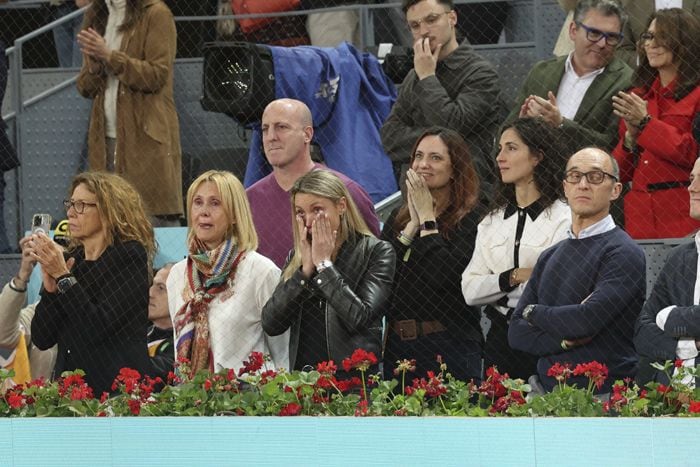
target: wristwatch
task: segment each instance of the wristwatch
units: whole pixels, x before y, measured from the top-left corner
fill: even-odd
[[[65,275],[57,278],[57,289],[60,294],[65,294],[71,287],[77,283],[77,279],[72,275]]]
[[[316,269],[317,273],[321,272],[325,269],[334,265],[333,264],[330,260],[322,260],[316,265]]]
[[[644,129],[651,119],[652,117],[648,114],[642,118],[637,126],[638,130],[641,131]]]
[[[532,304],[530,304],[525,307],[522,314],[522,318],[526,321],[530,322],[530,318],[532,313],[535,308],[536,305]]]
[[[434,220],[428,220],[421,224],[420,225],[420,229],[421,231],[426,230],[437,230],[438,226],[436,221]]]

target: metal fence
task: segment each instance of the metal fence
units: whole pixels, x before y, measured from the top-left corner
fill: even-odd
[[[18,1],[0,6],[0,23],[13,26],[5,28],[10,70],[8,97],[2,108],[22,164],[18,171],[4,175],[9,185],[6,193],[5,214],[11,242],[15,243],[25,230],[34,211],[50,212],[56,219],[65,216],[60,203],[74,174],[85,166],[85,147],[90,101],[80,98],[75,91],[75,63],[61,58],[56,30],[75,23],[85,12],[72,7],[62,10],[45,2]],[[166,1],[175,15],[178,33],[177,58],[174,74],[176,103],[180,122],[180,136],[183,152],[183,181],[184,189],[200,173],[209,168],[228,169],[243,179],[252,132],[224,115],[202,111],[199,100],[202,95],[202,51],[205,43],[218,40],[255,42],[285,45],[310,44],[311,40],[305,27],[309,14],[351,12],[357,17],[357,48],[377,53],[379,45],[386,42],[410,47],[412,39],[397,3],[380,3],[368,5],[347,5],[330,9],[296,11],[274,14],[218,15],[219,2],[202,3]],[[550,56],[565,16],[555,2],[533,0],[502,2],[457,1],[458,21],[463,23],[459,33],[468,38],[478,51],[495,65],[502,81],[502,93],[510,108],[528,71],[536,61]],[[279,344],[258,342],[260,322],[245,328],[238,317],[227,316],[223,313],[217,326],[230,326],[212,332],[212,347],[221,368],[239,357],[231,357],[241,348],[269,350]],[[432,349],[440,346],[441,333],[451,334],[445,342],[452,342],[468,330],[456,328],[459,318],[453,321],[402,319],[386,316],[378,333],[384,338],[409,342],[430,335]],[[441,315],[471,313],[478,314],[478,334],[469,336],[477,347],[444,348],[447,355],[481,351],[481,338],[488,335],[491,325],[487,314],[479,307],[467,310],[465,302],[463,310],[440,310]],[[181,259],[187,252],[184,232],[178,229],[175,235],[160,235],[160,253],[155,266]],[[648,290],[674,241],[645,245]],[[249,302],[236,305],[247,310],[261,310],[278,281],[262,280],[252,281]],[[382,222],[403,199],[395,194],[393,198],[377,204]],[[240,25],[243,19],[273,18],[264,28],[244,31]],[[320,333],[305,339],[328,338],[330,324],[317,317],[309,322],[319,326]],[[170,299],[170,310],[179,309],[190,296],[178,289]],[[18,257],[7,257],[9,274],[14,274]],[[404,297],[394,296],[387,308],[398,309]],[[223,309],[225,300],[236,300],[229,295],[217,300],[217,313]],[[445,271],[455,281],[459,281],[462,271]],[[32,286],[36,295],[40,279],[35,271]],[[596,336],[570,336],[572,341]],[[632,335],[621,337],[628,347]],[[323,312],[323,303],[313,310]],[[406,262],[410,254],[396,260]],[[426,284],[416,284],[419,292]],[[312,345],[310,353],[320,349]],[[231,20],[238,22],[233,30]],[[427,284],[431,277],[422,277]]]

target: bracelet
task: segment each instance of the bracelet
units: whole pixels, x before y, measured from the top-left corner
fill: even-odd
[[[399,242],[408,247],[409,246],[411,245],[413,240],[407,236],[405,235],[404,231],[401,231],[397,238]]]
[[[570,348],[568,344],[567,345],[566,340],[562,340],[560,344],[560,345],[563,350],[569,350]]]
[[[26,292],[27,291],[26,282],[25,283],[25,287],[23,288],[17,286],[15,280],[14,276],[10,281],[9,283],[9,287],[14,291],[20,293]]]

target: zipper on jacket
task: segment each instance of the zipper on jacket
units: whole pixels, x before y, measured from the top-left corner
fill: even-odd
[[[328,303],[322,297],[319,301],[319,305],[324,309],[324,318],[326,330],[326,341],[328,358],[329,362],[332,358],[331,356],[330,345],[330,337],[328,317]],[[324,307],[324,300],[326,305]]]

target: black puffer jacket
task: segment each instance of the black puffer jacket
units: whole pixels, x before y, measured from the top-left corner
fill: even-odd
[[[347,240],[341,248],[333,266],[307,280],[299,270],[289,279],[279,284],[262,311],[262,325],[265,332],[272,336],[281,334],[291,327],[290,344],[290,368],[294,368],[300,339],[300,329],[303,306],[321,299],[324,303],[328,358],[338,362],[348,357],[358,348],[373,352],[381,359],[382,339],[382,318],[386,312],[391,294],[396,261],[394,251],[390,243],[368,236],[362,236],[354,240]],[[312,339],[317,336],[303,336]]]

